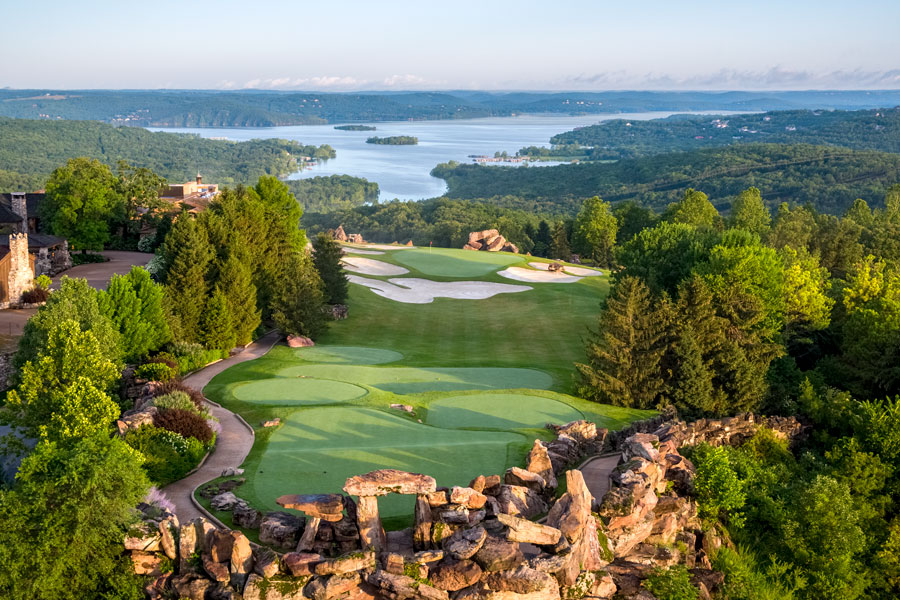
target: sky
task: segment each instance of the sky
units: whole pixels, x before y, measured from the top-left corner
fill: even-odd
[[[0,49],[0,87],[51,89],[134,88],[336,90],[608,90],[641,89],[687,90],[900,89],[900,0],[754,0],[742,1],[656,0],[610,2],[603,0],[503,1],[293,0],[156,0],[149,2],[90,0],[0,0],[0,19],[4,33]]]

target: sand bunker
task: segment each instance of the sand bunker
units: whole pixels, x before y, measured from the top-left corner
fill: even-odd
[[[383,255],[386,253],[382,251],[368,250],[364,250],[351,247],[344,247],[344,253],[364,255]]]
[[[579,281],[580,277],[540,270],[534,270],[517,267],[509,267],[506,269],[498,272],[498,274],[506,278],[518,281],[533,283],[571,283]]]
[[[407,269],[381,261],[359,257],[353,257],[347,256],[341,260],[347,270],[369,275],[389,276],[405,274],[409,272]]]
[[[565,266],[563,270],[567,273],[572,275],[583,276],[601,276],[604,274],[600,271],[596,270],[587,268],[570,266]]]
[[[394,250],[403,249],[414,248],[414,246],[399,245],[385,244],[367,244],[363,247],[372,249],[389,250]]]
[[[415,278],[396,278],[385,281],[375,280],[354,275],[348,275],[349,281],[370,288],[377,295],[403,303],[423,304],[430,303],[436,298],[467,299],[477,300],[486,299],[501,293],[510,293],[527,291],[533,288],[526,286],[475,281],[436,282],[430,280]]]

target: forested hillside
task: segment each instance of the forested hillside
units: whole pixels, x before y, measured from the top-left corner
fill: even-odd
[[[365,179],[346,175],[333,175],[286,181],[287,185],[305,211],[318,212],[328,212],[351,208],[369,203],[377,203],[379,192],[378,184]]]
[[[646,206],[660,210],[679,197],[686,187],[701,187],[714,199],[718,208],[727,209],[732,199],[743,190],[752,186],[759,188],[771,208],[785,201],[799,204],[812,203],[818,210],[834,214],[842,213],[857,197],[875,201],[883,197],[886,187],[900,180],[900,155],[873,151],[857,151],[826,146],[766,144],[748,144],[618,161],[614,163],[584,163],[544,167],[497,167],[452,163],[438,165],[431,173],[447,181],[449,189],[446,195],[452,198],[514,197],[519,199],[506,205],[531,211],[573,214],[578,211],[584,198],[598,195],[611,202],[636,199]]]
[[[633,120],[613,120],[556,135],[549,141],[555,145],[568,146],[574,144],[593,148],[587,155],[592,159],[620,159],[736,144],[763,142],[770,143],[789,143],[826,144],[850,148],[900,152],[900,108],[852,111],[812,111],[808,110],[776,111],[759,114],[716,116],[676,115],[668,118],[645,121]]]
[[[92,121],[56,121],[50,122],[0,117],[0,189],[38,189],[54,169],[71,158],[84,156],[97,159],[109,165],[115,165],[118,160],[124,160],[138,167],[146,167],[171,181],[191,180],[200,171],[208,181],[221,184],[250,183],[265,175],[283,175],[298,170],[297,156],[334,158],[334,150],[328,146],[305,146],[294,141],[271,139],[236,142],[206,139],[189,135],[147,131],[141,128],[117,127]]]
[[[382,121],[416,119],[445,119],[499,116],[527,113],[587,114],[650,111],[687,111],[714,110],[757,111],[803,108],[873,108],[900,104],[900,91],[787,92],[652,92],[648,91],[543,93],[539,92],[411,92],[325,93],[313,92],[158,90],[0,90],[0,115],[20,118],[97,120],[129,126],[212,127],[264,127],[282,125],[336,123],[348,121]]]

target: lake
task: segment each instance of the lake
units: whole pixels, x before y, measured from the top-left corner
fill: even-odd
[[[378,128],[375,132],[334,130],[335,124],[307,126],[287,126],[268,128],[150,128],[151,130],[190,133],[209,138],[224,138],[237,141],[264,138],[282,138],[313,145],[330,144],[336,151],[337,157],[290,175],[290,179],[343,174],[366,178],[379,184],[381,201],[393,199],[416,200],[440,196],[447,190],[444,181],[430,175],[431,169],[439,163],[451,161],[473,162],[469,155],[492,155],[498,151],[506,151],[511,155],[525,146],[549,146],[549,140],[554,134],[612,119],[645,120],[670,116],[673,112],[644,112],[581,116],[532,115],[460,120],[383,122],[369,123]],[[385,136],[408,135],[418,137],[419,143],[414,146],[369,145],[364,141],[370,136]],[[531,165],[547,165],[552,163],[535,162]],[[724,110],[714,114],[731,114]]]

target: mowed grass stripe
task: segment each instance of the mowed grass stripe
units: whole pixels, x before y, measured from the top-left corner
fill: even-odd
[[[391,257],[395,263],[413,269],[426,276],[468,278],[477,278],[496,271],[503,267],[525,261],[525,256],[502,253],[481,252],[439,248],[418,248],[399,252],[392,253]]]
[[[429,425],[445,428],[471,428],[504,430],[539,427],[547,423],[564,423],[584,418],[583,414],[575,408],[557,400],[524,394],[496,394],[487,393],[438,399],[429,404],[427,419]]]

